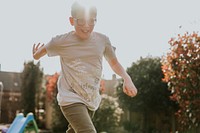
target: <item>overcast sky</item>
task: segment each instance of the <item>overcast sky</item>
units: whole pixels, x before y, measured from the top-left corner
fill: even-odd
[[[133,62],[137,61],[141,57],[145,57],[149,55],[162,57],[161,56],[166,54],[169,48],[168,42],[171,37],[175,37],[179,33],[183,33],[187,31],[191,32],[200,30],[200,1],[196,0],[93,0],[97,7],[98,12],[97,23],[94,30],[107,35],[110,39],[113,45],[117,48],[116,53],[119,60],[124,68],[130,67]],[[0,0],[0,58],[1,70],[4,71],[21,72],[23,69],[23,62],[33,60],[32,55],[32,45],[39,42],[46,43],[53,37],[73,30],[73,28],[69,23],[68,19],[70,16],[70,10],[73,0]],[[49,57],[45,56],[40,61],[45,74],[52,74],[60,71],[59,57]],[[104,78],[111,79],[113,72],[104,60],[103,66],[104,70],[103,71]]]

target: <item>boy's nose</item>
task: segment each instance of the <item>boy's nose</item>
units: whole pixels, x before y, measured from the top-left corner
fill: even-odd
[[[89,25],[87,21],[86,21],[84,25],[84,27],[89,27]]]

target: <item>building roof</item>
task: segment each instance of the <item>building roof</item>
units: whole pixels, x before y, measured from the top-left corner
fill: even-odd
[[[4,87],[3,90],[4,91],[20,91],[21,83],[21,73],[13,72],[8,72],[0,71],[0,82],[2,82]]]

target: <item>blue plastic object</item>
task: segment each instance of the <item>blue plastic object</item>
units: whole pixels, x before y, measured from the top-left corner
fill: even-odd
[[[17,115],[12,123],[9,128],[7,132],[5,133],[23,133],[25,128],[28,124],[28,123],[33,122],[34,128],[36,132],[37,133],[38,133],[38,128],[36,123],[34,119],[33,113],[30,113],[26,115],[28,116],[24,117],[23,113],[21,113]]]

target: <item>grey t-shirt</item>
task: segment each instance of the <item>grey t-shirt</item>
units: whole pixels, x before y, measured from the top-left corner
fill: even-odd
[[[99,106],[101,99],[99,92],[101,75],[102,75],[102,57],[104,56],[108,61],[114,58],[116,58],[115,54],[114,49],[111,45],[109,38],[102,34],[96,32],[92,32],[90,38],[86,40],[82,40],[76,36],[74,31],[61,35],[55,37],[47,44],[45,46],[48,56],[60,56],[61,70],[57,85],[58,89],[57,99],[60,106],[63,106],[78,102],[86,104],[90,110],[96,110]]]

